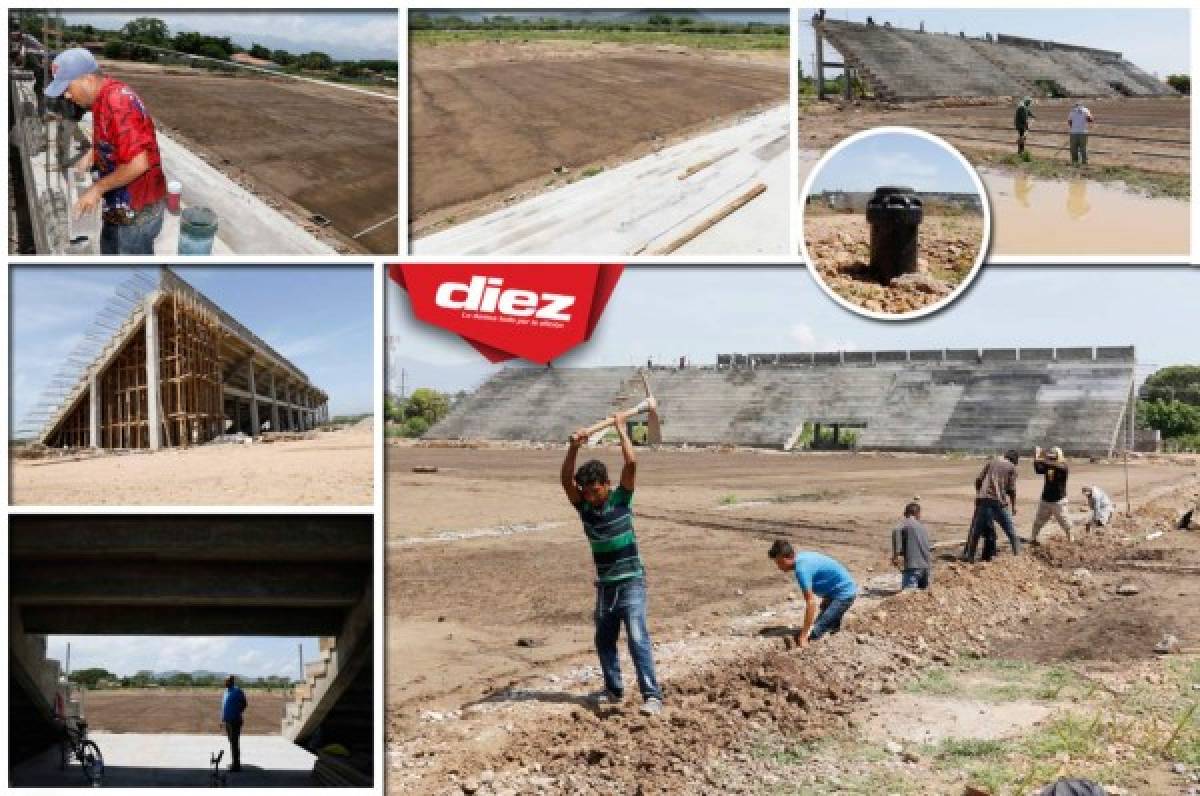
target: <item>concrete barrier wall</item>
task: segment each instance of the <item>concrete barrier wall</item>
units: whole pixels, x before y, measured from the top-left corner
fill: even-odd
[[[953,96],[1017,97],[1042,94],[1035,81],[1052,80],[1068,96],[1168,96],[1176,94],[1170,87],[1114,52],[999,35],[992,40],[903,29],[879,24],[868,25],[826,18],[816,27],[850,65],[859,70],[882,99],[918,99]]]
[[[1133,361],[1093,360],[1090,349],[1063,349],[1080,353],[1078,360],[1016,361],[1017,349],[995,349],[1011,359],[983,363],[942,360],[966,354],[937,351],[907,352],[920,368],[905,361],[884,362],[876,355],[877,365],[835,360],[836,353],[815,354],[816,365],[664,368],[652,371],[665,444],[729,444],[783,448],[805,423],[861,425],[858,442],[862,449],[987,452],[1011,447],[1026,448],[1051,440],[1071,453],[1104,454],[1110,449],[1124,413],[1133,372]],[[426,438],[564,441],[572,429],[598,420],[638,396],[637,368],[581,369],[508,368],[493,377],[426,434]],[[893,358],[904,352],[877,352]],[[874,352],[854,352],[854,360]]]

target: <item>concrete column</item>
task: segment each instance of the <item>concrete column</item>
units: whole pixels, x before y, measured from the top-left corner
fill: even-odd
[[[815,36],[815,68],[816,90],[818,100],[823,100],[825,96],[824,85],[824,67],[823,36],[818,30]]]
[[[294,388],[288,387],[289,419],[289,429],[293,431],[298,431],[297,412],[295,407],[296,397]]]
[[[270,393],[272,401],[271,410],[271,429],[274,433],[280,430],[279,418],[278,399],[276,388],[275,374],[273,370],[270,373]]]
[[[145,299],[146,367],[147,376],[148,432],[148,442],[150,450],[159,450],[162,446],[162,428],[159,403],[161,395],[158,325],[158,316],[154,293]]]
[[[247,364],[248,374],[248,383],[250,395],[249,404],[251,428],[251,436],[255,437],[259,436],[261,429],[258,408],[258,403],[255,380],[254,360],[252,356]]]
[[[89,380],[89,417],[90,447],[95,448],[100,448],[100,410],[99,379],[97,373],[92,373]]]

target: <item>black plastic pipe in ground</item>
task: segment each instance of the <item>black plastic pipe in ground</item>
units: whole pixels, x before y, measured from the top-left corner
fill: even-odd
[[[923,218],[923,204],[911,187],[899,186],[879,186],[867,203],[866,218],[871,227],[869,271],[873,277],[885,285],[901,274],[914,273],[918,270],[918,230]]]

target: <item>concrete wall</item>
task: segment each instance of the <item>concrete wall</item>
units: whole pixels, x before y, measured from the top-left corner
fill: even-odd
[[[857,445],[864,449],[928,451],[991,451],[1010,447],[1027,448],[1050,441],[1072,453],[1105,454],[1111,449],[1126,407],[1133,376],[1132,348],[1112,359],[1093,358],[1092,349],[1062,349],[1063,359],[1023,361],[1018,349],[857,352],[844,363],[839,352],[813,353],[814,365],[756,365],[652,370],[651,377],[660,412],[664,444],[730,444],[784,448],[805,423],[861,425]],[[564,441],[571,430],[635,403],[639,395],[635,368],[553,369],[509,368],[497,374],[424,435],[434,440],[459,438]],[[719,362],[749,361],[743,354],[720,355]],[[865,364],[870,353],[877,364]]]
[[[1017,97],[1043,94],[1035,81],[1053,81],[1066,96],[1174,96],[1176,91],[1121,57],[1120,53],[1000,35],[991,40],[826,19],[816,23],[816,29],[871,86],[882,99],[920,99],[953,96]]]

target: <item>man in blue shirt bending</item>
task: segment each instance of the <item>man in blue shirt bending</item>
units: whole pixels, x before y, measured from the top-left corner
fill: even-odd
[[[221,720],[230,743],[232,760],[230,770],[236,772],[241,770],[240,755],[240,736],[243,724],[243,715],[248,703],[243,690],[235,684],[235,679],[234,675],[229,675],[225,682],[226,689],[223,696],[221,712]]]
[[[797,645],[803,647],[811,640],[816,640],[827,634],[840,631],[843,617],[857,596],[857,585],[848,571],[841,563],[830,557],[820,553],[808,551],[796,552],[788,541],[779,539],[772,544],[768,555],[782,572],[793,572],[806,602],[804,624],[794,637]],[[817,597],[821,598],[818,607]]]

